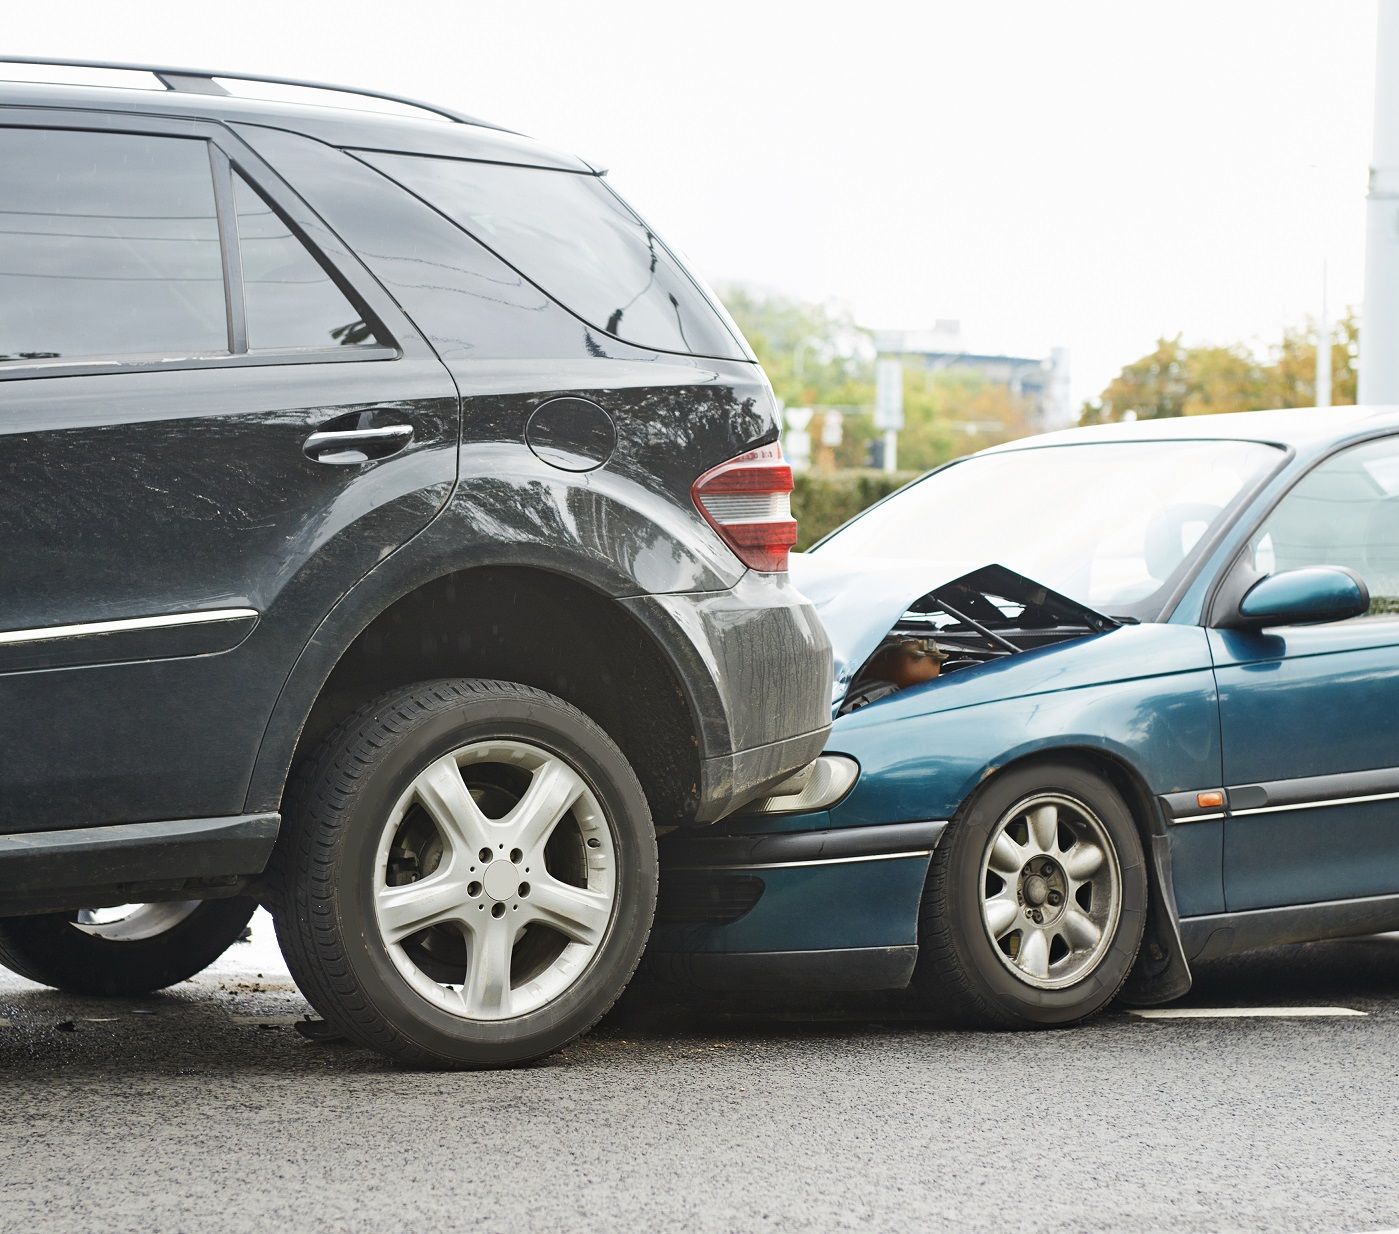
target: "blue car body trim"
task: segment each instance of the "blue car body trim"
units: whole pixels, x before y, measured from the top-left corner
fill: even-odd
[[[1232,787],[1226,790],[1230,813],[1234,815],[1257,813],[1265,810],[1339,804],[1350,801],[1378,800],[1399,796],[1399,767],[1304,777]]]
[[[1178,923],[1186,954],[1191,961],[1262,947],[1388,931],[1399,928],[1399,895],[1389,894],[1184,918]]]
[[[1232,811],[1231,817],[1239,817],[1325,807],[1348,805],[1369,802],[1399,799],[1399,792],[1384,793],[1349,797],[1340,797],[1252,808]]]
[[[829,829],[743,835],[691,835],[667,837],[660,844],[661,865],[664,870],[744,868],[772,868],[819,864],[875,857],[927,856],[938,842],[947,824],[943,819],[851,828]],[[814,816],[825,819],[825,811]]]
[[[1225,794],[1223,786],[1215,785],[1186,791],[1163,794],[1158,798],[1168,822],[1175,824],[1210,821],[1226,817],[1226,811],[1218,805],[1202,807],[1197,800],[1200,795],[1211,793]]]
[[[672,869],[756,870],[801,868],[813,866],[834,865],[862,862],[885,861],[913,857],[930,857],[932,849],[914,851],[796,861],[702,866],[671,866]]]
[[[907,988],[916,964],[918,949],[915,945],[722,953],[711,952],[683,953],[649,951],[645,962],[650,969],[664,971],[686,983],[709,989],[783,991],[869,991]]]
[[[787,866],[759,871],[715,870],[707,874],[717,884],[737,877],[761,877],[765,888],[756,903],[738,919],[726,924],[658,922],[653,930],[651,948],[657,952],[739,953],[809,951],[873,947],[900,947],[916,945],[918,912],[930,858],[925,856],[902,856],[885,860]]]

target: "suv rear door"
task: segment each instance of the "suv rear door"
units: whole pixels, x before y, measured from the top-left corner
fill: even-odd
[[[432,519],[455,483],[459,426],[457,390],[441,362],[359,263],[256,156],[219,125],[163,118],[6,109],[0,115],[0,526],[0,831],[38,830],[98,823],[238,815],[268,715],[291,666],[330,607],[378,562]]]

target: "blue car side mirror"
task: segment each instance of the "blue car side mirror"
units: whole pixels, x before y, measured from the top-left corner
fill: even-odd
[[[1317,566],[1283,571],[1258,580],[1243,596],[1232,619],[1221,623],[1229,628],[1259,630],[1275,626],[1315,624],[1341,620],[1362,615],[1368,611],[1370,602],[1368,587],[1356,573],[1343,567]]]

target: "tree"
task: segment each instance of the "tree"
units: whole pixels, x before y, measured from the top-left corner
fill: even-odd
[[[741,286],[728,286],[721,291],[723,301],[760,360],[777,394],[787,405],[838,408],[843,417],[843,441],[831,451],[816,450],[817,463],[845,470],[866,467],[870,444],[883,436],[873,424],[875,350],[871,333],[857,326],[848,315],[774,296],[764,296]],[[904,366],[905,426],[898,438],[898,461],[901,469],[927,469],[959,456],[1030,432],[1031,400],[977,374],[955,370],[928,370],[911,361]],[[810,430],[818,437],[821,425],[818,419]]]
[[[929,370],[906,365],[904,376],[905,426],[898,439],[898,461],[900,468],[926,470],[967,453],[1030,433],[1031,399],[1013,392],[1007,384],[989,381],[979,374],[955,369]]]
[[[1084,425],[1119,420],[1126,416],[1139,419],[1179,416],[1183,414],[1186,389],[1185,375],[1188,357],[1178,335],[1172,339],[1159,338],[1154,351],[1123,368],[1094,403],[1086,403],[1079,419]]]
[[[789,405],[863,405],[872,401],[874,347],[869,332],[858,328],[848,315],[835,312],[824,306],[801,303],[777,296],[764,296],[738,285],[721,289],[722,301],[744,334],[764,368],[777,396]]]
[[[1084,424],[1104,423],[1128,418],[1143,419],[1315,405],[1317,324],[1309,320],[1304,326],[1286,329],[1280,342],[1270,347],[1264,360],[1243,344],[1184,346],[1180,336],[1159,339],[1153,352],[1125,366],[1096,399],[1085,404],[1079,421]],[[1352,308],[1331,329],[1333,404],[1355,403],[1358,320]]]

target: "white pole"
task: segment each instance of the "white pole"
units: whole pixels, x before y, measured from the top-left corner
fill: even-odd
[[[887,429],[884,436],[883,468],[886,473],[892,473],[897,470],[896,461],[897,430]]]
[[[1399,404],[1399,0],[1378,0],[1374,143],[1367,206],[1367,241],[1364,300],[1359,357],[1359,402],[1363,404]]]
[[[1318,328],[1315,391],[1317,408],[1329,408],[1332,403],[1332,381],[1331,344],[1327,286],[1327,265],[1323,261],[1322,282],[1321,313]]]

